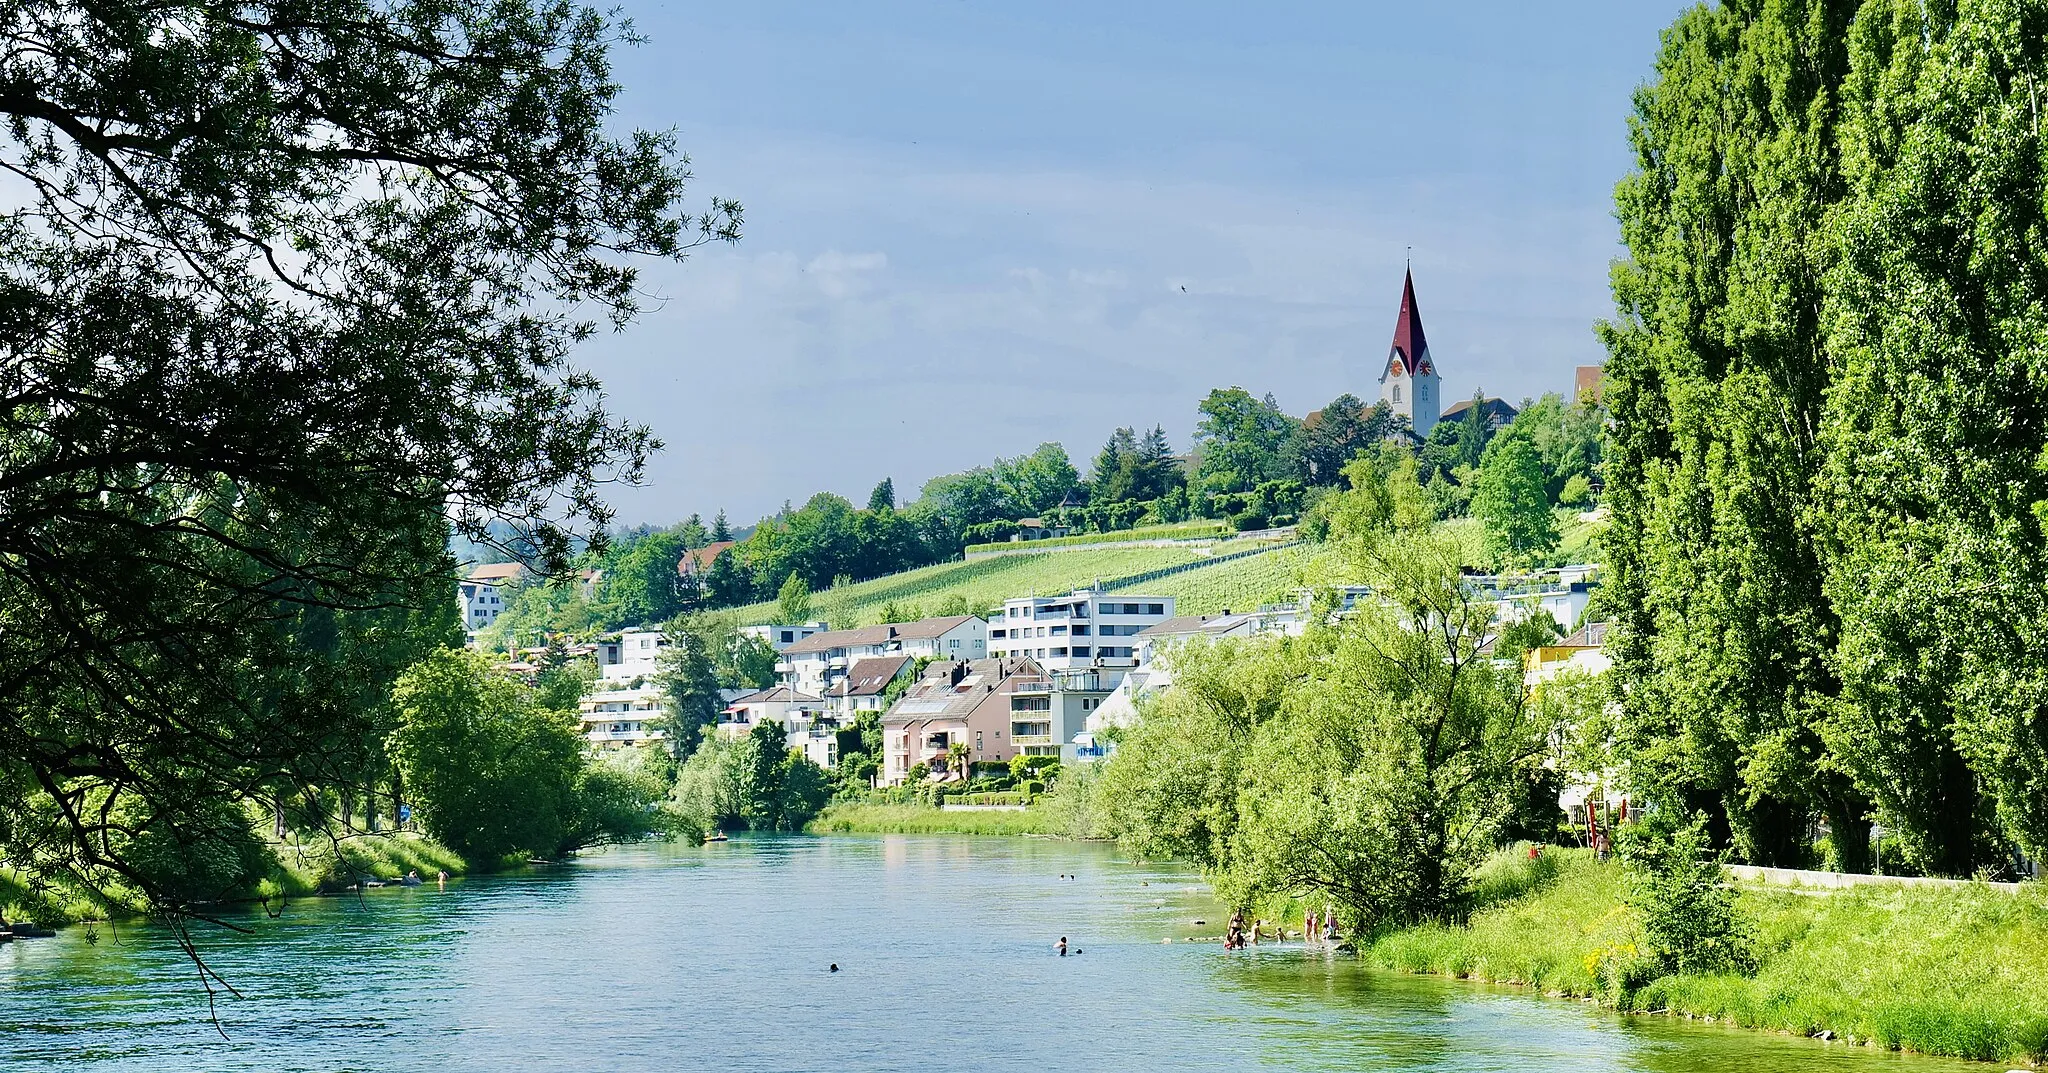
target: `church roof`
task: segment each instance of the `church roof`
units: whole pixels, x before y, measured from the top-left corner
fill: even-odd
[[[1396,325],[1387,369],[1381,374],[1382,381],[1391,372],[1393,360],[1399,360],[1408,376],[1415,375],[1420,363],[1427,355],[1428,347],[1414,293],[1411,271],[1405,274],[1402,299]]]

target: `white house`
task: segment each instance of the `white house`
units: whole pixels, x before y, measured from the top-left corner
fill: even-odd
[[[986,658],[988,645],[988,624],[976,615],[961,615],[930,618],[908,623],[894,623],[856,629],[819,632],[795,642],[785,649],[776,667],[783,685],[813,696],[826,697],[859,661],[876,657],[898,657],[964,660]]]
[[[595,691],[580,699],[579,708],[585,737],[593,749],[606,750],[662,740],[663,734],[652,725],[664,715],[661,691],[650,684],[636,688],[621,688]]]
[[[668,643],[663,630],[634,628],[621,631],[616,639],[606,639],[597,643],[596,650],[601,682],[626,682],[638,678],[650,679],[658,673],[658,656]]]
[[[1090,590],[1078,590],[1061,596],[1015,598],[1007,601],[999,615],[988,622],[990,655],[995,658],[1030,659],[1047,672],[1097,670],[1109,677],[1111,689],[1124,673],[1137,665],[1138,636],[1146,629],[1174,616],[1175,600],[1171,597],[1103,593]]]
[[[716,733],[729,740],[744,737],[758,724],[771,721],[781,723],[787,728],[810,725],[824,706],[822,698],[801,693],[782,685],[770,689],[751,692],[732,700],[720,714]]]
[[[471,632],[483,629],[493,624],[505,608],[504,596],[498,584],[491,581],[471,578],[458,583],[458,595],[464,627]]]
[[[784,652],[795,643],[828,630],[829,626],[823,622],[812,622],[796,625],[757,625],[740,627],[739,633],[754,637],[766,643],[778,653]]]

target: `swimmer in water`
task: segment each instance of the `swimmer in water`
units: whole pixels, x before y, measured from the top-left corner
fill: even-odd
[[[1058,956],[1064,957],[1068,955],[1068,939],[1063,935],[1059,940],[1056,946]]]

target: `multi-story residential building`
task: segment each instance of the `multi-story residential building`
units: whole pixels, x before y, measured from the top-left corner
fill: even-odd
[[[472,633],[492,625],[505,608],[504,596],[499,586],[491,581],[469,578],[458,583],[458,595],[464,628]]]
[[[767,644],[778,653],[784,652],[794,644],[829,629],[825,622],[811,622],[797,625],[761,625],[740,627],[739,633],[757,638]]]
[[[1174,616],[1175,600],[1170,597],[1104,593],[1090,590],[1077,590],[1066,595],[1016,598],[1006,602],[1000,614],[988,622],[991,658],[1031,659],[1048,671],[1097,670],[1111,677],[1111,689],[1122,674],[1137,665],[1137,637],[1147,628]]]
[[[829,716],[843,723],[849,723],[861,712],[883,710],[884,696],[893,682],[914,672],[915,657],[906,655],[860,658],[850,666],[846,674],[838,678],[825,692],[826,710]]]
[[[598,690],[586,695],[578,704],[585,738],[593,748],[601,751],[662,740],[664,734],[653,725],[664,715],[660,690],[650,687]]]
[[[1561,632],[1573,632],[1590,601],[1592,590],[1598,585],[1597,568],[1589,565],[1576,565],[1511,575],[1466,575],[1464,583],[1477,599],[1498,603],[1498,618],[1502,625],[1511,625],[1537,613],[1547,613],[1553,618]]]
[[[770,689],[752,692],[736,698],[720,713],[717,732],[723,738],[734,739],[747,736],[757,724],[769,721],[779,722],[787,729],[799,725],[809,726],[826,705],[823,699],[798,692],[782,685]]]
[[[658,657],[668,643],[663,630],[634,628],[621,631],[616,639],[606,639],[598,642],[596,649],[601,681],[608,683],[653,678],[658,672]]]
[[[1026,685],[1044,686],[1049,680],[1043,669],[1029,659],[987,659],[968,661],[943,661],[930,664],[925,672],[883,716],[884,758],[882,781],[889,786],[902,783],[919,763],[957,779],[964,776],[951,752],[955,743],[966,746],[966,763],[1006,762],[1020,752],[1013,736],[1021,724],[1031,747],[1058,752],[1050,706],[1038,704],[1042,692],[1025,692]],[[1021,709],[1015,705],[1020,698],[1032,698]]]
[[[784,685],[814,696],[826,696],[862,659],[904,656],[942,660],[973,660],[987,657],[988,624],[976,615],[961,615],[930,618],[908,623],[894,623],[855,629],[820,632],[796,641],[784,650],[776,668]]]

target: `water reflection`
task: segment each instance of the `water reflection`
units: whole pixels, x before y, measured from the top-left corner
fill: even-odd
[[[1109,849],[1033,838],[890,837],[742,839],[708,847],[640,847],[594,855],[570,868],[298,904],[280,921],[253,917],[254,937],[214,936],[209,961],[244,993],[220,1006],[228,1041],[213,1032],[193,970],[157,932],[127,929],[93,947],[74,929],[56,939],[0,947],[0,1070],[588,1070],[1170,1070],[1571,1070],[1691,1073],[1825,1069],[1927,1073],[1966,1067],[1651,1019],[1631,1023],[1586,1007],[1452,982],[1384,975],[1284,945],[1235,954],[1178,940],[1216,932],[1217,909],[1195,877],[1174,868],[1121,861]],[[1051,944],[1064,934],[1077,954],[1061,960]]]

